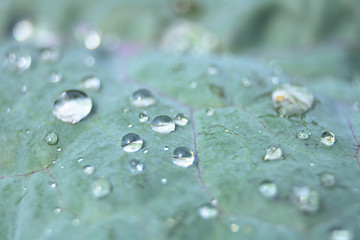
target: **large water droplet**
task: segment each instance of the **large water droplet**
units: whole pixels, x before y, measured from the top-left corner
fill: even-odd
[[[327,132],[329,131],[325,132],[321,135],[321,141],[324,145],[329,146],[335,145],[334,144],[336,139],[335,140],[335,135],[331,132]]]
[[[96,169],[95,167],[90,165],[87,165],[83,167],[83,171],[86,175],[90,175],[94,173]]]
[[[194,161],[194,154],[189,148],[185,147],[179,147],[175,149],[172,155],[172,160],[175,165],[182,167],[188,167],[192,165]]]
[[[49,145],[56,145],[58,142],[58,136],[57,134],[53,132],[48,132],[50,133],[47,133],[44,139],[45,142]]]
[[[31,65],[32,60],[30,54],[24,48],[18,47],[16,47],[11,49],[5,54],[4,65],[5,69],[15,72],[20,72],[25,70],[29,68]]]
[[[305,140],[309,139],[311,135],[311,132],[307,130],[301,130],[301,131],[297,133],[296,137],[300,139]]]
[[[104,179],[100,178],[102,179],[97,179],[92,182],[91,187],[91,191],[92,195],[96,198],[103,198],[109,195],[112,189],[111,183],[108,180]]]
[[[61,51],[60,49],[55,47],[50,47],[52,48],[45,48],[41,50],[40,55],[40,59],[45,62],[50,63],[54,63],[58,61],[60,59],[61,55]]]
[[[140,89],[136,91],[135,91],[130,98],[130,101],[133,106],[138,107],[145,108],[154,105],[156,102],[155,98],[151,92],[149,90],[145,89]]]
[[[276,88],[272,93],[272,100],[274,108],[278,112],[280,116],[284,117],[288,117],[300,115],[304,113],[309,110],[312,106],[314,101],[313,95],[304,87],[290,84],[284,84]]]
[[[185,114],[181,113],[179,113],[175,116],[174,120],[175,124],[180,126],[184,126],[187,125],[188,121],[188,119]]]
[[[132,174],[140,174],[144,171],[145,167],[145,165],[140,161],[136,159],[132,159],[129,164],[130,170]]]
[[[260,184],[259,189],[258,189],[261,195],[266,198],[272,199],[276,197],[278,193],[277,185],[274,182],[266,180],[267,181],[264,181]]]
[[[94,76],[95,75],[89,75],[82,79],[81,84],[82,89],[86,90],[87,91],[94,91],[96,92],[100,90],[101,86],[101,82],[99,78]]]
[[[218,216],[218,212],[217,208],[210,204],[206,204],[202,206],[198,209],[198,214],[204,219],[213,219],[217,217]]]
[[[169,133],[175,130],[175,124],[171,118],[167,116],[163,115],[161,115],[157,117],[151,122],[151,128],[155,131],[161,133]]]
[[[90,112],[92,108],[92,102],[91,98],[87,96],[84,92],[76,90],[69,90],[60,94],[60,95],[55,101],[53,109],[53,115],[58,119],[64,122],[74,124],[78,122],[87,116]]]
[[[148,115],[144,113],[140,113],[138,117],[139,117],[139,121],[141,122],[145,122],[149,119]]]
[[[336,179],[335,181],[335,176],[333,174],[329,173],[325,173],[321,174],[320,178],[322,186],[327,187],[333,187],[335,185]]]
[[[334,240],[353,240],[354,235],[352,231],[344,229],[336,229],[331,232],[331,238],[329,239]]]
[[[127,152],[136,152],[141,149],[143,145],[143,141],[140,136],[134,133],[131,133],[127,134],[122,138],[121,145],[124,151]]]
[[[13,30],[13,36],[16,40],[20,42],[24,41],[28,39],[32,36],[34,31],[34,27],[32,22],[28,20],[22,20],[18,22],[17,22],[14,27]]]
[[[271,160],[275,160],[282,159],[283,157],[283,153],[281,148],[277,146],[270,146],[270,147],[266,149],[266,152],[264,157],[264,161]]]
[[[320,203],[319,194],[314,190],[307,186],[295,186],[290,197],[290,200],[294,206],[295,206],[301,211],[307,213],[313,213],[318,211],[319,209]]]

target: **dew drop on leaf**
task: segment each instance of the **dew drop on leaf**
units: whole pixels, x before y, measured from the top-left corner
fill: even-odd
[[[186,168],[192,165],[194,161],[194,154],[189,148],[185,147],[179,147],[175,149],[172,155],[172,160],[175,165]]]
[[[151,122],[151,127],[155,132],[164,133],[169,133],[175,130],[175,124],[171,118],[165,115],[161,115],[157,117]]]
[[[330,240],[353,240],[354,235],[352,231],[344,229],[336,229],[332,231],[330,236]]]
[[[49,134],[48,132],[44,138],[44,141],[49,145],[56,145],[58,142],[58,135],[54,132],[49,132]]]
[[[319,193],[307,186],[295,186],[292,191],[292,195],[291,193],[290,198],[291,203],[301,211],[307,213],[313,213],[318,211],[319,210],[320,202]]]
[[[175,116],[174,120],[175,124],[181,126],[186,126],[188,122],[188,119],[185,114],[181,113],[179,113]]]
[[[206,116],[210,116],[214,115],[214,111],[215,112],[213,108],[207,108],[205,111]]]
[[[261,195],[265,198],[267,198],[272,199],[277,197],[278,191],[277,185],[273,182],[268,180],[264,180],[260,185],[258,189]]]
[[[111,193],[112,187],[111,183],[108,180],[101,178],[93,181],[91,185],[91,192],[94,197],[100,199],[98,198],[103,198],[107,196]]]
[[[40,51],[40,58],[43,62],[50,63],[54,63],[58,61],[60,59],[61,55],[61,50],[59,48],[53,47],[49,47],[51,48],[45,48]]]
[[[162,149],[165,151],[167,151],[171,148],[167,146],[166,146]]]
[[[34,26],[32,22],[28,20],[21,20],[14,25],[12,33],[13,33],[13,37],[16,38],[14,39],[20,42],[24,41],[28,39],[33,35],[34,31]]]
[[[62,74],[58,72],[51,72],[49,78],[50,82],[56,84],[61,82],[62,78]]]
[[[96,92],[100,91],[101,86],[101,82],[99,78],[93,75],[91,75],[84,77],[81,81],[81,88],[86,91],[92,91]]]
[[[58,147],[57,150],[59,152],[63,149],[60,147]]]
[[[83,157],[79,157],[77,160],[79,164],[80,163],[84,161],[84,158]]]
[[[218,216],[218,212],[217,208],[210,204],[203,204],[198,210],[198,214],[199,214],[201,218],[206,219],[213,219],[217,217]]]
[[[129,166],[131,173],[135,175],[136,174],[140,174],[144,171],[145,167],[145,165],[140,161],[136,159],[131,159],[133,160],[130,160]]]
[[[5,69],[14,72],[19,72],[23,71],[27,69],[31,66],[32,60],[32,59],[28,51],[21,47],[14,47],[16,48],[12,48],[5,54],[4,65]]]
[[[312,107],[314,100],[312,93],[308,91],[305,87],[289,84],[283,84],[276,88],[272,93],[272,100],[274,108],[278,112],[280,116],[285,117],[297,116],[302,114],[308,111]]]
[[[327,146],[331,146],[334,145],[336,138],[335,140],[335,136],[332,132],[326,131],[328,132],[324,132],[321,136],[321,143],[322,143]]]
[[[140,113],[138,117],[140,122],[144,123],[145,122],[149,119],[148,115],[144,113]]]
[[[296,137],[299,139],[306,140],[310,138],[311,134],[311,132],[307,130],[301,130],[301,131],[297,133]]]
[[[214,76],[218,75],[220,71],[217,65],[213,64],[210,64],[207,68],[207,72],[208,76]]]
[[[90,165],[87,165],[83,167],[83,173],[87,175],[90,175],[94,173],[96,169],[95,167]]]
[[[264,161],[272,160],[276,160],[284,158],[283,157],[283,153],[281,148],[277,146],[271,146],[267,148],[265,152]]]
[[[84,37],[84,43],[86,48],[90,50],[93,50],[99,47],[101,43],[101,37],[99,33],[95,31],[90,31],[86,33]]]
[[[62,210],[60,209],[62,208],[57,207],[54,209],[54,213],[57,215],[60,214]]]
[[[233,233],[234,231],[234,233],[239,231],[239,225],[234,223],[230,225],[230,228]]]
[[[131,104],[136,107],[145,108],[154,105],[156,102],[156,100],[152,93],[149,90],[145,89],[140,89],[136,91],[131,95],[130,100]]]
[[[329,188],[334,186],[336,181],[335,176],[333,174],[329,173],[324,173],[320,175],[320,178],[322,186]]]
[[[87,116],[91,112],[92,106],[92,102],[91,98],[87,96],[84,92],[77,90],[69,90],[60,94],[58,98],[55,100],[53,108],[53,115],[58,119],[64,122],[74,124],[78,122]]]
[[[166,184],[167,183],[167,179],[166,178],[162,178],[161,181],[162,184]]]
[[[141,149],[143,145],[143,141],[141,137],[138,135],[134,133],[129,133],[124,136],[121,141],[121,145],[124,151],[129,153],[136,152]]]
[[[49,181],[49,187],[53,189],[56,188],[57,185],[55,181]]]
[[[27,85],[22,85],[21,90],[22,93],[26,93],[28,90],[28,89]]]

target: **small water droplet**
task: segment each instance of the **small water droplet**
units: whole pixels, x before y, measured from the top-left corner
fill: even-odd
[[[78,226],[80,223],[80,219],[79,218],[75,218],[72,220],[72,224],[75,226]]]
[[[96,92],[100,91],[101,86],[101,82],[99,78],[94,76],[95,75],[91,75],[84,77],[81,81],[81,88],[86,91],[92,91]]]
[[[134,133],[131,133],[127,134],[122,138],[121,145],[124,151],[127,152],[136,152],[141,149],[143,145],[143,141],[140,136]]]
[[[55,100],[53,110],[53,115],[58,119],[64,122],[74,124],[78,122],[87,116],[90,112],[92,108],[92,102],[91,98],[87,96],[84,92],[76,90],[69,90],[60,94],[60,96]]]
[[[220,72],[219,68],[217,68],[219,67],[213,64],[210,64],[207,69],[207,72],[208,76],[215,76],[219,74]]]
[[[57,215],[60,214],[62,210],[60,209],[62,208],[57,207],[54,209],[54,213]]]
[[[327,187],[333,187],[335,185],[336,179],[335,181],[335,176],[333,174],[329,173],[325,173],[321,174],[320,178],[322,186]]]
[[[307,130],[301,130],[301,131],[297,133],[296,137],[300,139],[305,140],[309,139],[311,135],[311,132]]]
[[[301,211],[307,213],[313,213],[318,211],[319,209],[320,202],[319,195],[316,191],[307,186],[295,186],[290,197],[290,199],[291,203]]]
[[[164,133],[169,133],[175,130],[175,124],[171,118],[165,115],[161,115],[157,117],[151,122],[151,127],[155,132]]]
[[[96,59],[92,56],[90,55],[86,57],[84,61],[84,62],[87,67],[91,67],[95,65],[96,61]]]
[[[22,85],[21,90],[22,93],[26,93],[28,91],[28,87],[26,85]]]
[[[85,34],[84,39],[85,47],[90,50],[93,50],[99,47],[101,43],[101,37],[99,33],[95,31],[90,31]]]
[[[137,107],[144,108],[154,105],[156,102],[155,98],[151,92],[149,90],[145,89],[140,89],[136,91],[135,91],[130,98],[130,101],[133,106]]]
[[[207,108],[205,111],[206,116],[210,116],[214,115],[214,111],[215,112],[213,108]]]
[[[50,82],[56,84],[61,82],[62,78],[62,74],[58,72],[51,72],[49,78]]]
[[[165,146],[164,149],[164,151],[168,151],[170,148],[167,146]]]
[[[251,85],[251,83],[249,79],[247,78],[243,78],[242,80],[242,84],[246,87],[250,87]]]
[[[129,123],[128,126],[128,128],[130,128],[134,125],[133,124]]]
[[[172,155],[172,160],[175,165],[182,167],[188,167],[192,165],[194,161],[194,154],[189,148],[185,147],[179,147],[175,149]]]
[[[190,81],[189,85],[189,89],[195,89],[196,88],[198,84],[197,81]]]
[[[94,173],[96,169],[95,167],[90,165],[87,165],[83,167],[83,173],[87,174],[85,175],[90,175]]]
[[[40,59],[44,62],[50,63],[54,63],[58,61],[60,59],[61,55],[61,50],[59,48],[53,47],[49,47],[51,48],[45,48],[41,50],[40,55]]]
[[[202,206],[198,209],[198,214],[204,219],[213,219],[217,217],[218,216],[218,212],[217,208],[210,204],[206,204]]]
[[[329,146],[330,146],[334,145],[335,141],[336,141],[335,136],[332,132],[326,131],[328,132],[324,132],[321,137],[321,141],[324,145]]]
[[[55,187],[56,189],[57,185],[55,181],[49,181],[49,184],[50,188],[54,189]]]
[[[58,135],[54,132],[50,132],[48,133],[47,133],[44,139],[45,142],[49,145],[56,145],[58,142]]]
[[[53,232],[54,231],[50,228],[46,228],[44,232],[45,236],[50,236]]]
[[[13,33],[13,37],[18,41],[20,42],[24,41],[28,39],[33,35],[34,31],[34,26],[32,22],[28,20],[21,20],[14,25],[12,33]]]
[[[77,160],[79,164],[80,163],[84,161],[84,158],[83,157],[79,157]]]
[[[26,134],[30,134],[30,130],[28,128],[26,131]]]
[[[187,125],[188,121],[188,119],[185,114],[181,113],[179,113],[175,116],[174,120],[175,124],[180,125],[178,126],[183,126]]]
[[[329,239],[334,240],[353,240],[353,236],[354,236],[353,232],[349,231],[351,230],[341,229],[336,229],[331,232],[331,238]]]
[[[11,49],[5,54],[4,65],[5,69],[6,69],[13,72],[19,72],[23,71],[27,69],[31,66],[32,59],[28,51],[23,48],[19,47],[16,47]]]
[[[145,167],[145,165],[140,161],[136,159],[132,159],[131,161],[130,159],[130,165],[129,163],[130,170],[132,174],[140,174],[144,171]]]
[[[100,178],[93,181],[91,185],[91,192],[94,197],[100,199],[98,198],[103,198],[109,195],[112,189],[111,183],[108,180]]]
[[[162,184],[166,184],[167,183],[167,179],[166,178],[162,178],[161,181]]]
[[[149,119],[148,115],[144,113],[140,113],[138,117],[139,117],[139,121],[141,122],[145,122]]]
[[[276,160],[284,158],[283,157],[283,153],[281,148],[277,146],[270,146],[270,147],[266,149],[266,152],[264,157],[264,161],[272,160]]]
[[[59,152],[63,149],[60,147],[58,147],[57,150]]]
[[[266,198],[273,199],[277,197],[278,191],[277,186],[274,182],[267,180],[265,180],[260,184],[259,189],[258,189],[261,195]]]
[[[147,149],[142,152],[145,154],[146,154],[150,151]]]
[[[123,111],[123,113],[127,113],[131,112],[131,109],[127,108],[124,108]]]
[[[62,164],[60,164],[59,167],[60,169],[64,169],[65,166]]]
[[[312,107],[314,100],[313,96],[305,87],[289,84],[284,84],[276,88],[272,93],[272,100],[274,108],[278,112],[280,116],[285,117],[297,116],[302,114],[308,111]]]
[[[230,228],[232,232],[238,232],[239,230],[239,225],[238,225],[234,223],[230,225]]]

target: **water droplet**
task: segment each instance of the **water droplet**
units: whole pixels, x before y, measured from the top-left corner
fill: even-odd
[[[50,82],[55,84],[61,82],[62,78],[62,74],[58,72],[51,72],[49,78]]]
[[[90,112],[92,108],[92,102],[91,98],[87,96],[84,92],[76,90],[69,90],[60,94],[60,95],[55,101],[53,109],[53,115],[58,119],[64,122],[74,124],[78,122],[87,116]]]
[[[30,130],[28,128],[26,131],[26,134],[30,134]]]
[[[335,181],[335,176],[333,174],[329,173],[325,173],[321,174],[320,178],[322,186],[327,187],[333,187],[335,185],[336,179]]]
[[[179,147],[175,149],[172,155],[172,160],[175,165],[182,167],[188,167],[192,165],[194,161],[194,154],[189,148],[185,147]]]
[[[141,122],[145,122],[149,119],[148,115],[144,113],[140,113],[139,116],[139,121]]]
[[[93,50],[99,47],[101,43],[101,36],[95,31],[90,31],[85,34],[85,35],[84,41],[86,49]]]
[[[249,79],[247,78],[243,78],[242,80],[242,84],[246,87],[250,87],[251,85],[251,83]]]
[[[130,128],[134,125],[133,124],[129,123],[128,126],[128,128]]]
[[[123,111],[123,113],[127,113],[131,112],[131,109],[127,108],[124,108]]]
[[[56,145],[58,142],[58,136],[57,134],[53,132],[48,132],[50,133],[47,133],[44,139],[45,142],[49,145]]]
[[[54,231],[50,228],[46,228],[44,232],[45,236],[50,236],[53,232]]]
[[[100,91],[101,86],[101,82],[99,78],[94,76],[95,75],[89,75],[82,79],[81,84],[82,89],[86,90],[87,91],[96,91],[94,92]]]
[[[54,209],[54,213],[57,215],[60,214],[62,210],[60,209],[62,208],[57,207]]]
[[[57,185],[55,181],[49,181],[49,184],[50,188],[54,189],[54,187],[55,189]]]
[[[334,145],[335,141],[336,141],[335,136],[332,132],[327,132],[329,131],[325,132],[321,135],[321,141],[324,145],[329,146],[330,146]]]
[[[121,145],[124,151],[127,152],[136,152],[141,149],[143,145],[143,141],[139,135],[132,133],[128,133],[130,134],[127,134],[122,138]]]
[[[234,224],[231,224],[230,228],[232,232],[238,232],[239,230],[239,225],[232,223]]]
[[[140,89],[136,91],[135,91],[130,98],[130,101],[133,106],[137,107],[144,108],[154,105],[156,102],[156,101],[153,95],[149,90],[145,89]]]
[[[98,198],[103,198],[108,196],[110,193],[112,189],[111,183],[108,180],[100,178],[93,181],[91,185],[91,192],[94,197],[100,199]]]
[[[77,160],[79,164],[80,163],[84,161],[84,158],[83,157],[79,157]]]
[[[91,67],[95,65],[96,61],[96,59],[92,56],[90,55],[86,57],[84,61],[84,62],[87,67]]]
[[[65,166],[62,164],[60,164],[59,167],[60,169],[64,169]]]
[[[54,63],[58,61],[60,59],[61,55],[61,51],[60,49],[55,47],[50,47],[52,48],[45,48],[41,50],[40,55],[40,59],[45,62],[50,63]]]
[[[22,20],[18,22],[17,22],[14,27],[12,32],[15,39],[20,42],[24,41],[28,39],[32,36],[34,31],[34,27],[32,22],[28,20]]]
[[[147,149],[142,152],[145,154],[146,154],[150,151]]]
[[[198,214],[204,219],[213,219],[217,217],[218,216],[218,212],[217,208],[210,204],[206,204],[202,206],[198,209]]]
[[[295,186],[290,197],[290,200],[294,206],[295,206],[301,211],[307,213],[313,213],[318,211],[319,209],[320,202],[319,195],[318,193],[307,186]]]
[[[276,198],[276,197],[278,193],[277,185],[274,182],[267,180],[261,183],[258,190],[263,197],[271,199]]]
[[[167,146],[165,146],[164,149],[164,151],[168,151],[170,148]]]
[[[174,120],[175,124],[180,125],[178,126],[183,126],[187,125],[188,121],[188,119],[185,114],[181,113],[179,113],[175,116]]]
[[[25,70],[29,68],[31,65],[32,60],[30,54],[24,48],[18,47],[16,47],[11,49],[5,54],[4,65],[5,69],[15,72],[20,72]]]
[[[86,175],[90,175],[94,173],[96,169],[95,167],[90,165],[87,165],[83,167],[83,171]]]
[[[212,108],[207,108],[205,111],[206,116],[210,116],[214,115],[214,109]]]
[[[271,160],[275,160],[282,159],[283,157],[283,153],[281,148],[277,146],[270,146],[270,147],[266,149],[266,152],[264,157],[264,161]]]
[[[57,150],[59,152],[63,149],[60,147],[58,147]]]
[[[80,223],[80,219],[76,218],[75,217],[72,221],[72,223],[74,226],[78,226]]]
[[[272,100],[274,108],[278,112],[280,116],[285,117],[297,116],[302,114],[309,110],[312,106],[314,101],[313,95],[305,88],[301,86],[294,85],[288,84],[284,84],[276,88],[272,93]]]
[[[190,81],[189,85],[189,89],[195,89],[196,88],[198,84],[197,81]]]
[[[151,122],[151,127],[155,132],[164,133],[169,133],[175,130],[175,124],[171,118],[167,116],[163,115],[161,115],[157,117]]]
[[[28,87],[25,85],[24,84],[21,88],[21,91],[22,93],[26,93],[28,91]]]
[[[307,130],[301,130],[301,131],[297,133],[296,137],[300,139],[305,140],[309,139],[311,135],[311,132]]]
[[[354,234],[350,230],[342,229],[336,229],[331,232],[331,240],[353,240],[353,236]]]
[[[141,174],[143,171],[145,167],[145,165],[140,161],[135,159],[131,159],[133,160],[130,160],[130,165],[129,163],[130,170],[132,174]]]
[[[213,65],[215,64],[210,64],[207,69],[207,72],[208,76],[214,76],[218,75],[220,71],[218,67],[219,66]]]
[[[166,178],[162,178],[161,181],[162,184],[166,184],[167,183],[167,179]]]

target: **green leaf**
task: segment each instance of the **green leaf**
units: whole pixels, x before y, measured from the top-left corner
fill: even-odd
[[[92,68],[85,67],[84,60],[88,53],[80,47],[67,47],[59,62],[49,65],[41,62],[34,52],[32,69],[19,73],[12,73],[2,70],[0,85],[0,133],[0,193],[2,197],[0,204],[0,239],[326,239],[333,228],[345,228],[359,236],[358,216],[360,195],[358,187],[360,169],[358,155],[360,114],[351,107],[358,100],[359,90],[357,83],[334,78],[319,78],[306,82],[306,87],[315,95],[316,102],[311,110],[302,118],[280,118],[272,107],[271,94],[277,83],[294,82],[285,76],[278,75],[262,63],[251,58],[222,56],[176,56],[154,50],[130,57],[121,51],[112,54],[95,51],[96,65]],[[90,115],[75,125],[67,124],[54,118],[52,111],[54,101],[62,91],[80,88],[81,78],[93,73],[102,80],[101,92],[87,92],[96,106]],[[320,210],[308,215],[298,210],[289,200],[293,186],[308,185],[320,195]],[[181,112],[189,116],[189,123],[169,134],[161,134],[151,130],[150,121],[158,115],[174,116]],[[157,104],[145,109],[134,108],[129,101],[129,96],[139,88],[150,89],[156,98]],[[171,152],[180,146],[186,146],[195,153],[195,164],[187,169],[172,164]],[[125,153],[121,147],[121,138],[128,133],[137,133],[146,143],[137,153]],[[91,194],[91,183],[98,178],[104,178],[112,184],[112,192],[106,198],[96,199]],[[266,199],[258,192],[259,185],[265,180],[274,181],[280,193],[276,199]],[[199,207],[215,202],[219,217],[213,219],[202,219],[198,213]],[[284,160],[263,161],[266,149],[274,144],[283,150]],[[321,134],[326,131],[334,132],[337,142],[329,148],[320,142]],[[135,158],[146,165],[142,174],[132,175],[128,164]],[[336,181],[334,188],[322,187],[320,176],[324,173],[334,174]],[[58,145],[50,146],[45,143],[44,136],[51,131],[59,135]],[[48,78],[52,70],[61,72],[63,79],[59,84],[52,84]],[[308,140],[297,139],[295,134],[305,129],[313,133]],[[214,77],[207,74],[208,65],[216,65],[221,70]],[[95,166],[96,170],[92,175],[83,174],[83,167],[87,165]],[[150,119],[142,124],[137,116],[145,110]],[[206,108],[214,108],[214,115],[206,114]],[[29,88],[24,94],[21,89],[24,84]],[[0,51],[4,52],[9,48],[5,44]],[[56,187],[52,188],[48,184],[56,182]],[[171,150],[163,151],[167,145]],[[79,163],[80,156],[85,160]]]

